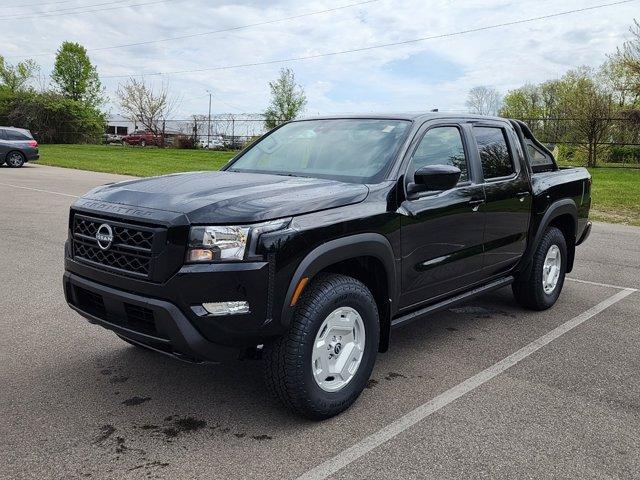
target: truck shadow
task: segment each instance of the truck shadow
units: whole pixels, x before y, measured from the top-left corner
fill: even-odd
[[[397,406],[399,392],[419,388],[416,400],[404,399],[409,405],[442,391],[451,381],[458,382],[453,374],[438,378],[422,375],[434,364],[439,364],[453,352],[465,352],[463,343],[479,329],[494,323],[513,323],[517,309],[509,292],[495,292],[453,311],[445,311],[428,319],[416,322],[394,332],[390,352],[380,355],[368,387],[354,407],[340,416],[325,422],[311,422],[292,415],[268,395],[262,379],[261,361],[249,360],[219,365],[188,364],[114,340],[83,363],[71,362],[57,366],[57,376],[72,378],[85,389],[76,392],[74,408],[79,411],[100,410],[95,417],[96,425],[87,425],[91,450],[121,458],[128,452],[132,461],[139,461],[155,451],[164,451],[168,448],[184,450],[195,443],[263,442],[285,443],[290,447],[310,435],[328,435],[346,421],[360,422],[363,414],[370,418],[398,415],[387,407],[394,402]]]
[[[93,371],[81,365],[67,365],[71,370],[82,369],[69,375],[90,375],[98,380],[92,382],[97,388],[84,393],[99,398],[113,406],[119,406],[119,414],[132,420],[137,417],[145,423],[155,424],[166,417],[192,415],[216,424],[227,420],[231,423],[261,423],[263,419],[277,420],[280,425],[298,425],[306,422],[291,415],[268,395],[262,379],[262,366],[260,361],[254,360],[237,361],[221,365],[184,363],[157,353],[128,345],[124,343],[114,343],[115,347],[107,347],[94,359],[95,367]],[[386,354],[379,355],[373,377],[378,377],[394,367],[396,359],[406,359],[405,354],[418,352],[423,362],[428,362],[431,353],[453,332],[475,329],[497,317],[514,318],[513,310],[518,308],[508,295],[498,291],[473,304],[463,305],[452,311],[446,311],[393,332],[391,348]]]

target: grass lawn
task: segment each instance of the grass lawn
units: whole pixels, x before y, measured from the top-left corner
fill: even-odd
[[[138,176],[148,176],[187,171],[216,170],[223,166],[235,153],[199,150],[186,150],[94,145],[40,145],[41,158],[38,163],[61,167]],[[591,217],[596,220],[640,226],[640,168],[590,168],[593,177],[592,204]]]
[[[40,156],[39,164],[94,171],[140,176],[149,176],[186,171],[219,170],[236,152],[198,150],[162,149],[150,147],[125,147],[117,145],[40,145]]]
[[[640,169],[627,168],[593,168],[589,169],[593,179],[592,192],[592,205],[590,217],[596,220],[640,226]]]

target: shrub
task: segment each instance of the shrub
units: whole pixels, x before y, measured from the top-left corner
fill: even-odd
[[[0,90],[0,124],[30,129],[37,140],[43,143],[99,143],[106,123],[104,114],[95,107],[90,105],[83,101],[66,98],[59,94],[51,92],[40,93],[31,91],[14,93],[4,90]]]
[[[183,135],[179,135],[174,138],[173,143],[173,147],[181,149],[196,149],[196,143],[195,139],[191,136]]]
[[[640,146],[625,145],[623,146],[612,146],[610,155],[609,162],[614,163],[633,163],[637,164],[640,163]]]

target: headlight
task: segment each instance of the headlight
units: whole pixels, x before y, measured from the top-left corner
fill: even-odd
[[[285,227],[291,219],[285,219],[248,226],[199,226],[191,228],[186,261],[190,263],[224,261],[242,261],[245,257],[248,243],[254,250],[260,234],[274,231]]]
[[[248,227],[231,226],[206,226],[192,228],[190,234],[189,248],[187,258],[188,262],[232,261],[243,260],[246,248],[249,229]]]

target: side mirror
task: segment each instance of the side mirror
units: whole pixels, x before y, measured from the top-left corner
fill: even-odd
[[[419,168],[414,174],[414,183],[409,183],[407,189],[410,194],[429,191],[441,191],[450,189],[455,187],[459,180],[461,174],[461,170],[455,166],[447,165],[429,165]]]

